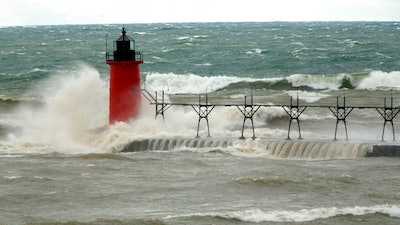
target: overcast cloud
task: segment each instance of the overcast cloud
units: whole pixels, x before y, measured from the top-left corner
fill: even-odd
[[[122,23],[181,22],[190,22],[261,21],[379,21],[400,21],[400,0],[245,0],[141,0],[94,1],[90,0],[66,0],[62,1],[54,0],[0,0],[0,26],[60,24],[99,24]]]

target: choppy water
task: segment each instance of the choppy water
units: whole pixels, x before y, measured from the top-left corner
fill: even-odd
[[[399,194],[399,162],[397,158],[359,158],[357,154],[346,154],[359,147],[358,143],[380,143],[383,120],[375,109],[355,109],[348,118],[349,142],[332,142],[336,119],[326,107],[309,107],[300,117],[303,141],[286,144],[288,121],[285,111],[280,107],[261,107],[254,117],[257,139],[238,140],[244,118],[236,107],[217,106],[210,115],[211,136],[231,141],[229,145],[203,141],[207,133],[204,123],[200,126],[200,139],[194,139],[187,145],[166,145],[166,140],[195,138],[198,118],[192,108],[173,106],[165,113],[165,120],[154,118],[154,107],[143,101],[142,116],[127,123],[119,123],[108,127],[108,69],[105,63],[106,38],[110,47],[113,40],[119,36],[121,25],[68,25],[64,26],[13,27],[0,27],[0,206],[0,224],[267,224],[398,224],[400,215]],[[346,95],[346,102],[351,105],[383,107],[385,97],[389,100],[392,96],[394,106],[399,105],[400,69],[400,24],[395,22],[353,22],[349,23],[333,22],[285,23],[270,23],[137,24],[126,25],[128,33],[135,38],[137,49],[143,50],[145,62],[141,68],[144,85],[151,92],[164,90],[170,102],[196,101],[198,94],[207,92],[211,102],[243,102],[245,95],[253,94],[255,104],[289,103],[290,97],[299,97],[301,104],[327,105],[336,103],[336,97]],[[155,139],[160,149],[153,143],[151,150],[132,153],[114,153],[133,141]],[[296,151],[315,140],[329,143],[317,149],[310,144],[308,152],[300,155]],[[388,126],[385,138],[389,144],[395,144]],[[279,146],[283,153],[271,154],[270,145]],[[344,131],[340,125],[338,136],[340,141],[344,139]],[[245,137],[251,137],[251,132],[247,123]],[[296,123],[290,137],[297,138]],[[395,118],[395,134],[400,132]],[[266,140],[273,144],[265,146]]]
[[[172,152],[145,152],[126,154],[90,154],[69,156],[56,154],[3,156],[1,160],[1,193],[0,202],[2,210],[0,218],[3,224],[55,224],[68,221],[72,223],[93,224],[273,224],[336,224],[340,223],[353,224],[398,224],[400,213],[398,186],[399,182],[399,164],[396,158],[374,158],[350,160],[315,161],[277,160],[260,157],[241,157],[219,152],[204,152],[174,151]]]

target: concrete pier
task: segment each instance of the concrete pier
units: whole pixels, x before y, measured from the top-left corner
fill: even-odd
[[[400,145],[393,145],[387,144],[389,145],[380,144],[376,144],[374,145],[373,146],[373,150],[366,155],[366,157],[400,157]]]
[[[254,140],[250,139],[224,138],[155,138],[153,139],[147,139],[133,140],[128,144],[114,150],[114,152],[127,152],[150,151],[164,151],[192,149],[209,149],[213,151],[219,150],[228,152],[231,151],[245,152],[256,148],[257,152],[262,152],[278,158],[309,159],[347,159],[367,157],[400,157],[400,145],[380,143],[357,142],[341,141],[317,140],[289,140],[267,139],[258,138]]]

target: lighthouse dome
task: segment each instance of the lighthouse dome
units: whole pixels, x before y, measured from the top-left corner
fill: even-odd
[[[126,32],[125,28],[122,28],[122,35],[115,41],[119,42],[128,41],[133,41],[134,43],[134,39],[127,35],[126,36]]]
[[[126,32],[125,28],[122,28],[122,35],[115,41],[114,42],[114,60],[116,61],[135,60],[135,43],[134,39],[127,35]]]

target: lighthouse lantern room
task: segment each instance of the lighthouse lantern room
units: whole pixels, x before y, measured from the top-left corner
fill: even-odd
[[[125,28],[122,28],[122,34],[113,44],[113,52],[106,52],[106,62],[110,67],[110,86],[109,109],[109,123],[112,124],[120,121],[127,122],[132,118],[138,116],[140,109],[141,100],[140,85],[141,84],[140,77],[140,69],[139,65],[143,63],[143,56],[141,52],[135,50],[135,41],[126,34]]]

